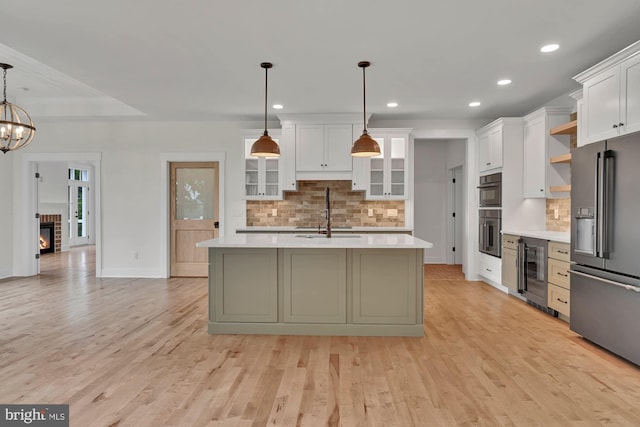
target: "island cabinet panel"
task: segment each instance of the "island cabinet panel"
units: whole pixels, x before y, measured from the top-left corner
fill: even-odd
[[[347,253],[347,249],[283,249],[283,285],[284,291],[283,320],[287,323],[346,323]]]
[[[213,261],[210,266],[211,271],[209,276],[214,282],[212,288],[216,290],[210,293],[210,309],[215,311],[208,317],[217,321],[232,322],[278,322],[277,297],[278,280],[277,263],[277,249],[248,248],[250,249],[218,248],[211,249],[210,257]]]
[[[353,294],[352,302],[353,306],[352,322],[362,324],[416,324],[418,309],[416,301],[421,301],[421,295],[422,273],[418,278],[418,272],[422,267],[422,262],[418,263],[416,254],[422,251],[410,250],[397,250],[353,249],[353,256],[352,284]]]

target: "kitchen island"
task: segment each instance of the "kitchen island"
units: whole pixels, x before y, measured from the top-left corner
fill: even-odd
[[[197,246],[209,248],[209,333],[216,334],[348,335],[361,336],[423,336],[423,249],[432,247],[432,243],[404,234],[351,234],[335,235],[330,238],[317,234],[237,234],[200,242]]]

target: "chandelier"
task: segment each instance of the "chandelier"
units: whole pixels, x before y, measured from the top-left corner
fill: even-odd
[[[31,119],[24,109],[7,101],[6,90],[6,78],[7,70],[13,68],[10,64],[0,63],[0,66],[3,70],[3,100],[0,104],[0,150],[4,153],[22,148],[26,146],[31,142],[35,135],[35,128]]]

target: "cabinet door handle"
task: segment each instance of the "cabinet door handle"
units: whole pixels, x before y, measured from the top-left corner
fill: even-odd
[[[620,122],[619,125],[619,127],[623,127],[624,125],[624,123]]]
[[[618,125],[617,124],[613,124],[613,128],[618,128]]]
[[[563,274],[559,272],[557,272],[557,276],[558,275],[565,277],[568,277],[568,274]]]
[[[560,299],[561,298],[557,298],[556,297],[557,301],[567,304],[568,304],[568,301]]]
[[[489,162],[485,164],[487,165],[485,166],[489,166],[492,164]]]
[[[568,254],[568,251],[557,250],[557,252],[561,254],[566,255]]]

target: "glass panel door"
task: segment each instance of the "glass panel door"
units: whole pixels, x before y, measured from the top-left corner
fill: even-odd
[[[176,169],[175,173],[176,179],[176,206],[175,218],[183,220],[208,220],[214,218],[214,200],[213,193],[207,190],[215,187],[215,171],[211,168],[194,168],[182,167]]]
[[[90,201],[89,194],[90,188],[88,180],[88,171],[80,169],[69,169],[68,198],[68,228],[69,246],[74,246],[88,244],[90,243],[90,219],[89,215]]]
[[[390,142],[391,148],[391,173],[390,177],[391,181],[391,196],[403,196],[405,193],[405,160],[406,156],[405,149],[405,138],[391,138]]]
[[[384,138],[374,138],[379,145],[381,153],[380,156],[371,158],[370,161],[370,185],[369,190],[370,196],[384,196]]]

